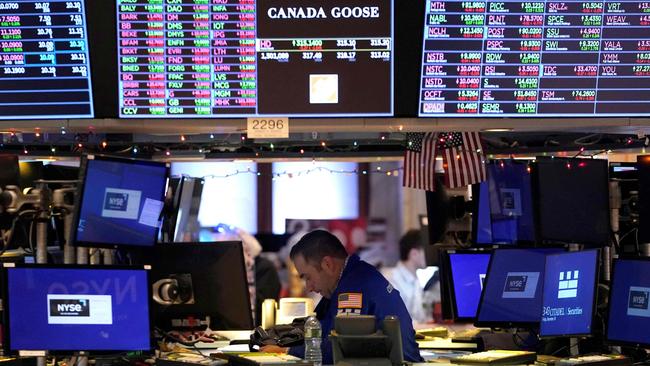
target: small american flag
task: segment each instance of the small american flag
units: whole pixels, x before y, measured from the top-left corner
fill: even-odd
[[[345,308],[362,308],[362,293],[343,293],[338,296],[338,309]]]
[[[436,147],[436,134],[431,132],[429,133],[407,133],[406,136],[407,145],[404,160],[404,171],[403,186],[412,188],[435,191],[435,169]]]
[[[479,132],[449,132],[439,134],[438,139],[438,148],[443,157],[443,162],[445,170],[445,183],[450,188],[457,188],[481,182],[486,180],[485,158]]]

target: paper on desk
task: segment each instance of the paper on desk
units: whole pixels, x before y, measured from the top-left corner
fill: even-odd
[[[218,350],[225,353],[239,353],[248,352],[250,351],[249,346],[248,344],[237,344],[235,345],[229,345],[222,347],[221,346]]]
[[[146,198],[141,214],[140,213],[139,223],[147,226],[156,227],[158,226],[159,217],[163,207],[163,202],[154,199]]]

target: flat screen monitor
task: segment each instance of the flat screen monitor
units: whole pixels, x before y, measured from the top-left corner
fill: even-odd
[[[35,187],[35,180],[43,179],[44,171],[44,165],[42,161],[37,161],[35,162],[19,162],[19,168],[20,174],[19,185],[22,189],[26,188]],[[76,179],[78,178],[78,173]]]
[[[535,242],[535,233],[531,185],[531,178],[528,163],[523,161],[510,160],[492,161],[488,166],[488,198],[490,210],[490,218],[492,242],[496,244],[515,244],[519,243],[528,244]]]
[[[542,291],[546,259],[547,254],[563,250],[555,248],[533,249],[494,249],[490,262],[475,324],[478,326],[511,328],[516,327],[534,327],[540,322],[542,307]]]
[[[150,328],[148,271],[143,269],[94,266],[68,266],[24,265],[4,264],[4,300],[8,347],[12,351],[33,351],[37,350],[58,351],[134,351],[149,350],[151,346]]]
[[[610,239],[609,185],[607,160],[597,159],[573,159],[538,157],[532,167],[532,171],[536,205],[538,239],[545,242],[558,243],[578,243],[593,246],[603,246],[608,244]]]
[[[476,244],[480,245],[493,243],[492,236],[492,227],[490,211],[489,190],[488,182],[483,182],[472,185],[472,201],[473,205],[472,210],[472,241]]]
[[[204,180],[200,178],[182,177],[178,199],[178,206],[176,207],[175,214],[174,242],[187,242],[191,240],[194,233],[198,234],[198,214],[200,207],[202,192],[203,192]]]
[[[85,7],[85,1],[52,0],[46,1],[29,1],[2,1],[3,30],[1,55],[0,100],[0,118],[5,120],[32,119],[91,118],[94,116]]]
[[[166,163],[109,157],[96,155],[88,155],[82,161],[80,177],[83,183],[78,193],[75,216],[75,226],[73,242],[78,246],[109,247],[126,246],[149,247],[155,244],[159,228],[160,214],[163,208],[169,168]]]
[[[155,247],[151,259],[154,306],[152,310],[155,325],[165,330],[206,328],[207,324],[203,321],[209,316],[209,325],[211,330],[253,330],[253,325],[249,293],[245,267],[242,242],[213,242],[211,243],[185,243],[163,244]]]
[[[606,337],[609,342],[643,348],[650,348],[650,333],[644,330],[650,329],[650,261],[646,257],[636,259],[615,259],[613,267],[613,274],[609,300],[609,313]]]
[[[543,305],[540,329],[540,337],[588,335],[592,333],[592,323],[596,299],[598,279],[599,251],[595,249],[576,252],[552,254],[546,257],[546,271],[544,277]]]
[[[393,32],[394,7],[393,0],[304,2],[297,4],[282,1],[246,2],[177,2],[170,4],[116,0],[119,79],[119,115],[123,118],[226,118],[252,116],[280,116],[303,117],[328,116],[393,116],[393,63],[394,55]],[[254,124],[260,129],[269,128],[269,118]],[[278,122],[271,119],[273,127]]]
[[[17,155],[0,154],[0,189],[11,185],[18,186],[20,182],[20,172],[19,163]]]
[[[644,243],[650,242],[650,155],[637,156],[638,182],[638,186],[639,202],[638,206],[639,210],[639,242]]]
[[[620,3],[599,2],[540,2],[510,1],[494,5],[489,2],[461,2],[450,0],[426,0],[419,107],[419,117],[565,117],[650,116],[650,72],[640,60],[647,51],[646,43],[650,41],[642,0]]]
[[[454,319],[460,321],[473,321],[475,318],[482,292],[490,258],[490,253],[480,252],[455,252],[451,251],[446,253],[446,257],[451,281],[451,299],[453,315]]]

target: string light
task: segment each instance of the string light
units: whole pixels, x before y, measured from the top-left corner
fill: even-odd
[[[377,167],[377,171],[359,170],[338,170],[320,166],[305,170],[294,172],[284,171],[280,173],[270,173],[274,180],[285,177],[291,178],[318,173],[334,174],[357,175],[379,174],[394,177],[398,177],[403,168],[400,168],[384,172],[381,167]],[[206,179],[222,179],[244,174],[250,174],[258,176],[263,176],[264,174],[259,171],[254,171],[249,168],[246,170],[237,170],[231,173],[220,175],[207,175],[200,178]]]
[[[101,145],[103,149],[104,147],[104,150],[107,146],[109,144],[105,141],[102,141]]]
[[[210,134],[209,138],[210,136],[210,139],[214,139],[215,138],[214,134]]]
[[[55,153],[56,151],[56,147],[52,146],[50,150],[51,150],[52,153]]]
[[[181,142],[185,142],[186,140],[186,139],[185,135],[180,135],[180,140]]]
[[[170,156],[171,154],[171,152],[168,148],[165,153],[166,156]]]
[[[27,147],[24,147],[23,152],[26,156],[28,153]]]
[[[139,150],[137,146],[134,146],[132,150],[134,154],[137,154]]]

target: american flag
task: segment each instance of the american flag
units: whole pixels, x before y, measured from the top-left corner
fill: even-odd
[[[443,165],[445,169],[445,183],[450,188],[457,188],[481,182],[486,180],[485,158],[479,132],[447,132],[438,135],[438,149],[443,157]]]
[[[431,191],[435,191],[435,171],[436,145],[436,133],[428,132],[430,133],[406,133],[407,145],[404,160],[404,171],[403,186],[413,188]]]
[[[362,308],[362,293],[343,293],[338,296],[338,308]]]

